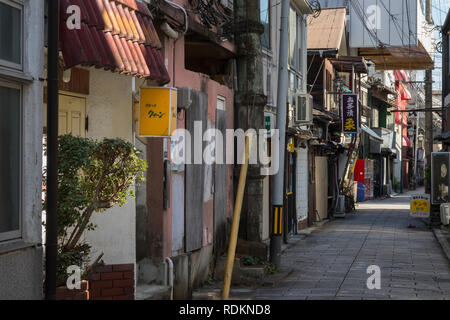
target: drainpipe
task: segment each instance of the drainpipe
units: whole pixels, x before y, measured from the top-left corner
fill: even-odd
[[[59,0],[49,0],[48,5],[48,28],[47,95],[48,102],[47,105],[47,183],[46,190],[47,194],[46,221],[46,243],[45,266],[46,270],[45,275],[45,298],[48,300],[56,300],[56,273],[57,251],[57,181],[58,165],[57,161],[58,133],[58,86],[59,82],[58,75],[59,15]]]
[[[270,249],[270,260],[276,267],[280,266],[281,259],[282,227],[278,229],[276,224],[283,226],[282,221],[283,214],[284,176],[285,154],[286,118],[286,109],[288,86],[288,47],[289,41],[288,36],[290,0],[282,0],[280,27],[279,71],[278,76],[277,105],[277,128],[279,131],[279,169],[273,180],[272,197],[273,231],[271,232]]]
[[[170,300],[173,300],[174,286],[174,266],[172,261],[168,256],[165,260],[168,266],[168,284],[170,287],[171,292],[170,295]]]

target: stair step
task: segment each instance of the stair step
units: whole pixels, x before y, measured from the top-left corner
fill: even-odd
[[[138,284],[136,287],[136,291],[135,300],[170,300],[170,296],[171,290],[169,286],[142,284]]]

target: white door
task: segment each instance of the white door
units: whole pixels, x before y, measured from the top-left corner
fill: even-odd
[[[316,193],[316,207],[319,217],[315,217],[317,222],[317,218],[320,218],[320,221],[327,218],[328,214],[328,157],[315,157],[315,161]]]
[[[59,94],[59,116],[58,131],[59,135],[67,134],[71,134],[75,136],[86,137],[86,102],[85,98]]]

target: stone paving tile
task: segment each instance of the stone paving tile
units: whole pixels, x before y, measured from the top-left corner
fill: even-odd
[[[315,295],[311,295],[307,297],[307,300],[334,300],[335,298],[335,296],[333,295],[321,295],[313,296]]]
[[[334,299],[338,300],[421,299],[450,299],[450,266],[432,232],[419,221],[410,220],[407,208],[410,195],[407,194],[384,200],[370,201],[360,205],[356,214],[350,214],[344,219],[338,219],[330,222],[287,249],[282,256],[282,268],[290,268],[294,271],[276,287],[264,287],[256,289],[251,294],[253,298],[269,299],[322,300]],[[381,290],[368,290],[366,283],[369,276],[366,271],[369,265],[378,265],[381,270]],[[380,203],[392,205],[392,209],[378,209]],[[412,222],[416,227],[414,230],[406,227]]]

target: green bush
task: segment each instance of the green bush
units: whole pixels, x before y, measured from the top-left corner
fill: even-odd
[[[130,143],[120,139],[105,139],[99,142],[91,139],[76,137],[69,135],[61,135],[58,140],[58,191],[57,202],[58,222],[57,226],[58,248],[57,274],[59,283],[64,283],[67,276],[66,270],[68,266],[75,265],[80,266],[85,274],[89,267],[89,257],[92,247],[82,239],[82,235],[88,230],[94,230],[97,226],[91,222],[92,215],[97,212],[102,212],[117,205],[121,206],[125,204],[130,196],[135,197],[131,188],[134,182],[138,183],[145,180],[143,174],[147,167],[146,162],[138,157],[140,152]]]

